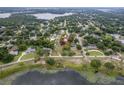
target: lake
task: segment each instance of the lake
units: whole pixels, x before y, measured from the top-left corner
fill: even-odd
[[[30,14],[36,17],[38,19],[44,19],[48,20],[53,19],[56,17],[66,16],[71,15],[74,13],[70,13],[58,14],[46,13],[39,13],[35,14]]]
[[[66,16],[71,15],[74,13],[69,13],[59,14],[45,13],[39,13],[35,14],[30,14],[34,16],[38,19],[44,19],[48,20],[53,19],[56,17]],[[12,13],[0,13],[0,18],[6,18],[10,17]]]
[[[51,70],[31,69],[33,70],[28,70],[20,72],[17,73],[9,76],[5,78],[0,80],[0,85],[124,85],[124,77],[122,76],[109,76],[99,72],[95,74],[93,74],[89,72],[83,72],[79,74],[79,73],[73,70],[66,69],[60,70]]]
[[[30,71],[16,78],[12,83],[14,85],[84,85],[91,84],[87,81],[89,80],[87,80],[78,73],[74,71],[60,71],[55,73],[49,74],[51,73],[42,73],[38,71]]]
[[[0,18],[7,18],[12,15],[10,14],[12,13],[0,13]]]

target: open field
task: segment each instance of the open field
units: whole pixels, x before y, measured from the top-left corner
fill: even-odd
[[[29,58],[34,58],[36,55],[36,53],[34,52],[32,53],[30,53],[25,55],[20,59],[22,60],[31,59]]]
[[[97,50],[88,50],[87,54],[88,52],[89,54],[89,56],[104,56],[104,55],[101,51]]]
[[[18,60],[22,53],[21,51],[17,56],[14,57],[14,61],[17,61]]]

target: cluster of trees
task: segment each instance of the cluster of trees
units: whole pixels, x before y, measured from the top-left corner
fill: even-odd
[[[93,68],[95,73],[97,73],[99,71],[102,66],[102,64],[100,60],[95,59],[93,60],[92,60],[90,64],[92,68]],[[115,67],[113,63],[111,62],[107,62],[103,64],[103,66],[106,70],[107,73],[113,71]]]
[[[50,40],[44,37],[43,37],[39,38],[39,39],[35,41],[31,41],[30,44],[30,45],[37,46],[43,48],[43,47],[48,48],[54,49],[54,41],[50,41]]]
[[[45,60],[47,64],[52,66],[56,64],[56,61],[52,58],[46,58]]]
[[[19,38],[17,40],[15,44],[16,45],[18,46],[19,50],[20,51],[24,51],[25,50],[30,46],[36,47],[37,49],[37,47],[42,48],[49,48],[54,49],[54,41],[50,41],[50,40],[44,37],[40,37],[42,38],[38,38],[37,40],[27,40],[23,41],[23,39]]]
[[[111,54],[115,52],[116,53],[117,52],[121,52],[122,51],[123,53],[124,49],[124,46],[118,41],[114,39],[111,35],[106,34],[98,38],[90,35],[84,37],[85,40],[84,45],[93,44],[95,44],[97,47],[98,48],[104,51],[107,55]],[[111,51],[109,50],[108,52],[108,49],[111,49]]]
[[[14,57],[13,55],[9,54],[7,49],[5,48],[0,48],[0,61],[2,61],[4,63],[8,63],[12,61],[13,61]]]
[[[78,50],[81,50],[82,48],[80,44],[77,44],[76,47]]]
[[[71,50],[71,48],[69,44],[67,44],[63,46],[62,51],[62,55],[65,56],[71,56],[75,55],[75,52]]]
[[[23,14],[13,14],[8,18],[3,18],[5,19],[1,18],[0,19],[0,25],[3,26],[17,26],[27,24],[31,24],[38,21],[34,16]]]

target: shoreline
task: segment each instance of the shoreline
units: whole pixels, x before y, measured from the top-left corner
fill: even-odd
[[[76,69],[66,68],[60,68],[62,69],[58,68],[59,69],[55,68],[50,69],[42,68],[33,68],[31,69],[26,69],[22,71],[20,71],[16,73],[10,75],[2,79],[0,79],[0,85],[11,85],[13,81],[17,79],[19,77],[29,72],[35,71],[39,72],[43,74],[52,74],[50,75],[55,74],[63,71],[67,72],[65,71],[69,72],[67,71],[72,71],[81,75],[81,77],[86,79],[87,80],[92,84],[94,85],[98,84],[102,85],[100,84],[104,85],[108,84],[106,85],[111,85],[112,82],[116,82],[116,77],[111,77],[106,75],[102,73],[100,73],[94,74],[87,71],[85,73],[84,71],[80,72],[75,70]],[[123,76],[122,78],[124,78]],[[89,73],[91,74],[88,74]]]

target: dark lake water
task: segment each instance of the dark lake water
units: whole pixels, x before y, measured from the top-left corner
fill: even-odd
[[[0,18],[7,18],[12,15],[10,14],[12,13],[0,13]]]
[[[120,76],[115,77],[115,79],[113,79],[110,77],[104,75],[100,73],[97,73],[94,78],[96,79],[93,80],[91,80],[96,82],[92,83],[86,79],[88,78],[83,77],[83,76],[76,72],[71,70],[59,71],[55,73],[43,73],[39,71],[35,70],[31,71],[29,71],[18,76],[10,83],[13,85],[94,85],[92,84],[97,85],[124,85],[124,77]]]
[[[87,80],[78,73],[74,71],[58,71],[60,72],[49,74],[51,73],[42,73],[38,71],[32,71],[28,72],[16,78],[17,79],[13,81],[12,84],[15,85],[26,85],[24,84],[29,85],[85,85],[90,84],[88,80]]]

